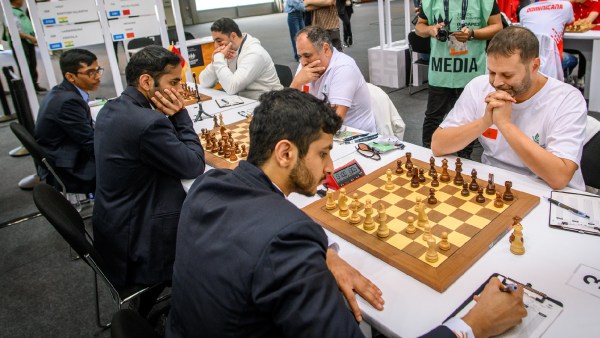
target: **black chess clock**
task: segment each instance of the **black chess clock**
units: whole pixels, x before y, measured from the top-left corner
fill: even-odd
[[[354,160],[334,170],[334,172],[326,177],[325,183],[327,187],[336,190],[352,182],[361,177],[365,176],[364,170],[360,166],[356,160]]]

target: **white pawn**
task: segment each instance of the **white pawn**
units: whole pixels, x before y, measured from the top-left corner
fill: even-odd
[[[433,263],[437,262],[438,258],[438,254],[436,250],[436,244],[435,239],[432,238],[427,241],[428,247],[427,253],[425,259],[426,257],[427,262]]]
[[[358,213],[359,206],[358,195],[359,194],[355,193],[353,195],[353,201],[351,205],[352,212],[352,216],[350,217],[348,221],[352,224],[356,224],[360,223],[361,219]]]
[[[392,171],[391,169],[387,169],[386,173],[387,179],[387,181],[385,185],[385,189],[388,190],[393,190],[394,188],[394,184],[392,181]]]
[[[333,190],[329,189],[327,191],[327,198],[326,209],[328,210],[332,210],[336,208],[336,205],[333,194]]]
[[[364,212],[366,216],[363,224],[363,228],[368,231],[372,230],[376,227],[375,226],[372,216],[373,212],[373,208],[370,199],[367,199],[365,203],[365,207]]]
[[[349,215],[349,212],[347,202],[348,197],[346,196],[346,192],[345,188],[341,188],[343,189],[340,189],[340,193],[338,199],[339,214],[341,217],[345,217]]]
[[[387,217],[385,208],[383,204],[380,204],[378,211],[378,219],[380,224],[379,225],[377,232],[377,236],[381,238],[385,238],[385,237],[389,236],[389,230],[386,223]]]
[[[431,227],[428,223],[424,225],[424,232],[422,236],[423,241],[427,242],[429,239],[433,239],[433,237],[431,233]]]
[[[405,229],[408,234],[412,234],[416,232],[416,228],[414,224],[414,217],[412,216],[407,217],[408,225]]]

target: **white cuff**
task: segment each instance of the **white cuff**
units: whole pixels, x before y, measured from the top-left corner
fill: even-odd
[[[462,338],[475,338],[472,328],[461,319],[454,317],[444,323],[443,325],[449,328],[457,337]]]

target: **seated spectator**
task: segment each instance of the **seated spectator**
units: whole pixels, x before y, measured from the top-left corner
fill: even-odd
[[[134,54],[125,68],[127,85],[120,97],[106,104],[99,113],[96,124],[94,149],[97,156],[97,185],[93,219],[94,245],[101,255],[106,266],[105,273],[112,283],[121,287],[143,285],[170,284],[175,253],[175,242],[180,210],[186,195],[180,180],[196,178],[205,171],[204,152],[183,101],[180,84],[182,69],[179,56],[159,46],[149,46]],[[140,296],[139,311],[142,316],[147,315],[163,288],[156,287]]]
[[[220,83],[226,93],[232,95],[236,94],[253,99],[257,99],[263,93],[273,90],[279,90],[283,88],[280,82],[273,62],[269,54],[261,45],[259,40],[246,33],[242,33],[237,24],[231,18],[220,18],[211,25],[211,33],[214,40],[215,48],[212,58],[212,62],[200,73],[200,86],[208,88]]]
[[[331,104],[335,106],[336,112],[344,120],[344,125],[371,132],[376,132],[375,118],[372,111],[370,95],[364,78],[353,59],[347,55],[333,48],[328,34],[323,28],[316,26],[308,26],[299,32],[296,39],[297,46],[301,61],[295,77],[289,87],[308,92],[321,99],[326,99]]]
[[[98,64],[96,55],[84,49],[70,49],[62,54],[59,62],[63,81],[52,89],[42,100],[35,126],[34,136],[69,193],[90,193],[95,191],[96,177],[94,147],[94,132],[92,119],[88,102],[90,92],[98,89],[103,70]],[[40,177],[60,189],[59,183],[44,168],[40,168]]]
[[[363,337],[357,322],[363,319],[354,296],[354,290],[379,310],[384,309],[380,290],[339,257],[336,251],[327,245],[327,238],[323,228],[285,198],[293,192],[309,196],[316,194],[317,187],[334,168],[330,153],[333,146],[333,134],[340,128],[342,121],[325,102],[290,88],[262,95],[250,128],[250,151],[247,161],[242,161],[235,170],[219,169],[211,170],[198,179],[191,188],[184,204],[179,225],[170,314],[166,329],[166,337],[189,337],[199,335],[211,337]],[[462,319],[455,318],[427,333],[425,337],[486,337],[498,334],[517,324],[526,314],[521,286],[515,293],[500,292],[501,282],[494,277],[479,296],[477,305]],[[342,295],[349,301],[349,310]]]
[[[587,112],[585,100],[579,91],[565,83],[539,73],[540,64],[538,40],[532,32],[523,27],[511,26],[498,33],[490,42],[487,52],[487,64],[489,75],[479,76],[470,82],[447,117],[433,135],[432,149],[435,157],[451,153],[478,138],[483,147],[482,162],[489,165],[539,177],[555,190],[569,186],[581,190],[585,188],[579,164],[581,159]]]

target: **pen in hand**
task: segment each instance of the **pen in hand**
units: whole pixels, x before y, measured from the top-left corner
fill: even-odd
[[[553,204],[559,207],[567,210],[581,217],[589,219],[591,217],[585,213],[574,208],[564,204],[558,201],[551,198],[548,198],[546,197],[549,203]]]
[[[507,284],[500,288],[500,291],[505,292],[509,292],[509,293],[518,291],[517,290],[517,286],[518,285],[510,283],[512,284]]]

